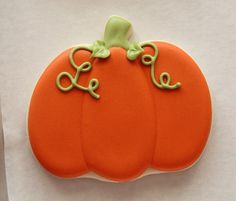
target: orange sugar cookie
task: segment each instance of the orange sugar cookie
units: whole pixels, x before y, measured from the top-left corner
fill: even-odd
[[[99,40],[91,45],[79,45],[63,52],[50,64],[40,78],[34,90],[29,107],[28,118],[28,128],[30,141],[34,154],[44,168],[59,177],[72,178],[84,176],[90,177],[91,172],[95,173],[97,178],[102,178],[113,181],[129,181],[140,177],[150,170],[155,173],[162,172],[171,172],[186,169],[195,163],[200,156],[206,144],[211,126],[211,99],[206,81],[198,66],[191,57],[179,48],[169,43],[156,41],[140,42],[130,42],[129,38],[131,25],[129,21],[117,16],[112,16],[107,23],[103,40]]]

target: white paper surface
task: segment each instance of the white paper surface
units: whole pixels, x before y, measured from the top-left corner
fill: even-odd
[[[235,172],[236,162],[236,86],[236,2],[232,0],[219,1],[213,0],[188,1],[154,0],[150,1],[106,0],[93,1],[77,0],[23,0],[19,1],[15,0],[8,1],[0,0],[0,32],[1,36],[0,43],[1,48],[0,57],[0,84],[5,145],[5,152],[7,183],[10,201],[106,201],[126,200],[151,201],[223,201],[236,201],[236,176]],[[107,18],[114,14],[124,16],[132,22],[135,35],[134,40],[141,41],[154,39],[169,41],[181,47],[194,57],[205,75],[208,81],[212,96],[214,114],[213,119],[213,125],[210,139],[201,160],[192,168],[186,171],[178,173],[147,176],[140,180],[128,183],[118,184],[107,183],[90,179],[68,180],[63,180],[53,177],[43,170],[32,154],[26,132],[26,115],[28,103],[33,89],[40,75],[51,60],[66,48],[78,43],[92,43],[97,39],[101,38]]]
[[[5,170],[4,153],[4,149],[3,134],[2,123],[1,106],[0,107],[0,201],[6,201],[8,200],[7,195],[6,181],[5,174]]]

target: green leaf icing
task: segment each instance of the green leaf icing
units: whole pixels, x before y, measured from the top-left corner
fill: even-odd
[[[105,42],[100,40],[97,40],[93,45],[92,57],[99,58],[106,58],[110,56],[110,52],[108,48],[105,46]]]
[[[56,81],[56,85],[61,91],[66,92],[76,88],[83,91],[87,91],[90,95],[96,99],[100,99],[100,95],[94,91],[99,87],[99,82],[97,78],[92,78],[89,82],[87,87],[79,84],[79,77],[81,72],[88,72],[92,70],[93,66],[89,61],[82,63],[79,67],[75,62],[73,57],[75,53],[80,50],[86,50],[92,53],[91,56],[95,58],[105,59],[110,56],[110,52],[109,48],[114,47],[121,47],[127,51],[127,59],[133,61],[137,59],[142,52],[144,52],[144,47],[150,46],[154,51],[154,55],[146,54],[144,53],[141,57],[141,62],[145,65],[151,67],[151,79],[153,83],[157,88],[164,89],[178,89],[181,85],[180,81],[174,84],[171,84],[171,77],[168,72],[161,72],[159,79],[159,83],[155,76],[155,63],[157,62],[158,52],[158,48],[154,43],[150,42],[134,43],[130,43],[128,39],[130,34],[131,27],[131,23],[125,19],[121,17],[117,16],[111,16],[106,25],[104,36],[104,40],[98,40],[92,45],[80,45],[72,49],[69,55],[69,60],[71,65],[76,71],[74,78],[69,72],[62,72],[57,76]],[[70,80],[71,84],[69,86],[65,87],[61,85],[61,78],[65,77]]]
[[[132,61],[134,60],[144,51],[142,47],[137,43],[134,43],[130,44],[130,45],[127,51],[127,55],[128,59]]]

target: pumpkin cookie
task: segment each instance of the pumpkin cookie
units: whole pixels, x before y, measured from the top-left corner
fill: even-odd
[[[118,181],[126,181],[135,179],[145,174],[146,169],[156,172],[169,172],[181,170],[190,167],[200,156],[207,141],[211,125],[211,101],[208,87],[205,79],[198,66],[189,55],[179,48],[169,43],[156,41],[140,42],[129,42],[131,23],[125,19],[117,16],[112,16],[107,23],[103,40],[99,40],[90,45],[79,45],[63,52],[49,65],[37,83],[31,99],[28,116],[28,127],[30,140],[34,154],[42,165],[45,168],[53,174],[62,177],[71,178],[83,176],[89,176],[90,172],[109,180]]]

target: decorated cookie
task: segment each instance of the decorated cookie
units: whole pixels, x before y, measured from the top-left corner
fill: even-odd
[[[114,181],[127,181],[135,179],[149,173],[172,172],[185,169],[193,165],[199,158],[206,144],[211,126],[211,101],[208,87],[205,79],[198,66],[191,57],[179,48],[169,43],[156,41],[140,42],[129,42],[131,23],[125,19],[113,15],[107,22],[103,40],[98,40],[90,45],[78,45],[63,52],[49,65],[39,80],[35,88],[31,99],[28,116],[28,130],[33,152],[43,167],[55,175],[66,178],[91,177],[91,174],[98,178]]]

